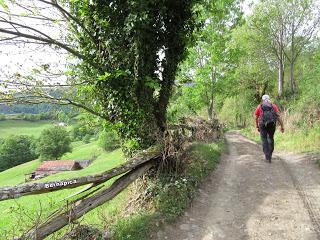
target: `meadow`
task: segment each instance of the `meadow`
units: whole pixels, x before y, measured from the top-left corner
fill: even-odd
[[[33,226],[40,219],[44,218],[74,198],[67,198],[85,187],[83,186],[74,189],[70,189],[49,193],[24,197],[17,199],[0,202],[0,212],[2,212],[2,216],[0,219],[0,239],[7,239],[17,235]],[[85,143],[78,141],[72,143],[73,152],[63,155],[62,160],[83,160],[96,158],[91,165],[84,169],[79,171],[71,171],[55,174],[39,180],[43,182],[61,179],[67,179],[82,176],[100,173],[123,163],[125,159],[120,149],[110,152],[105,151],[99,147],[96,141]],[[113,200],[85,215],[80,221],[100,228],[104,228],[102,219],[121,208],[127,198],[127,192],[125,191]],[[12,186],[25,183],[25,174],[29,174],[39,166],[41,160],[35,160],[17,166],[0,173],[0,187],[7,186]],[[51,122],[30,122],[9,120],[0,122],[1,126],[0,131],[4,132],[7,136],[14,133],[24,134],[37,136],[41,130],[51,125]],[[110,185],[113,181],[108,181],[105,185]],[[60,230],[60,234],[64,232]]]
[[[31,122],[32,121],[18,120],[3,120],[5,121],[0,121],[0,138],[5,138],[11,135],[27,135],[31,136],[38,137],[43,129],[47,128],[53,125],[53,121],[47,121],[47,120]]]

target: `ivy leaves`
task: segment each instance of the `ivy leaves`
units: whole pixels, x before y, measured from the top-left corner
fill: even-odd
[[[138,142],[140,147],[146,147],[153,143],[166,124],[166,111],[178,64],[185,55],[185,50],[194,27],[193,5],[197,2],[193,0],[181,0],[173,2],[169,0],[141,1],[110,0],[107,5],[103,0],[81,1],[74,0],[69,2],[72,14],[81,20],[88,31],[76,31],[74,26],[70,37],[78,46],[83,55],[87,56],[88,61],[83,61],[75,66],[75,70],[80,73],[81,78],[90,80],[84,88],[86,93],[95,98],[95,102],[99,103],[103,112],[107,114],[109,120],[117,126],[118,132],[123,141]],[[160,61],[158,54],[163,51],[164,60]],[[94,62],[94,66],[88,63]],[[161,70],[162,74],[157,74]]]

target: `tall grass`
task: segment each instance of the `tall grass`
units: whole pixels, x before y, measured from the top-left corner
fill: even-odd
[[[295,152],[297,153],[300,152],[320,152],[320,125],[319,123],[314,126],[307,128],[308,127],[300,128],[294,128],[285,126],[285,133],[281,133],[278,128],[275,134],[275,150]],[[255,141],[260,142],[260,135],[255,128],[251,126],[245,129],[242,129],[241,132],[246,136]]]
[[[119,219],[116,223],[111,226],[111,230],[114,234],[115,239],[121,239],[139,240],[150,239],[150,235],[158,231],[162,222],[171,222],[181,215],[190,204],[192,199],[195,195],[199,185],[204,179],[215,167],[219,160],[220,155],[224,149],[224,142],[208,144],[197,143],[193,145],[188,153],[188,157],[184,160],[185,170],[183,174],[165,176],[155,179],[149,179],[147,185],[148,187],[146,191],[150,194],[152,193],[151,207],[137,212],[128,218],[123,219]]]

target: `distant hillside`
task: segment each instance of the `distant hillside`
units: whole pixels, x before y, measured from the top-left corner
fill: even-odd
[[[46,112],[52,112],[61,111],[67,113],[77,113],[77,110],[76,110],[70,106],[62,106],[50,104],[45,103],[47,104],[41,103],[43,104],[18,104],[10,105],[0,104],[0,113],[5,114],[12,114],[23,113],[34,114],[38,114]]]

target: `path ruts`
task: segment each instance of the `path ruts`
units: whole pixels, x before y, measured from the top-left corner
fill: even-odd
[[[304,155],[294,155],[291,154],[287,155],[283,155],[282,159],[280,159],[282,165],[286,170],[290,176],[292,181],[308,212],[314,227],[314,229],[317,233],[317,239],[320,240],[320,202],[319,193],[320,189],[319,176],[320,172],[318,172],[315,176],[311,176],[311,180],[303,177],[303,181],[299,180],[295,175],[300,174],[300,179],[302,174],[309,174],[314,172],[315,165],[313,164],[310,165],[310,159],[309,161],[310,156]],[[317,186],[317,192],[313,189],[308,189],[309,183],[310,185],[310,180],[312,181],[312,185]],[[294,172],[294,168],[298,169],[298,171]],[[301,165],[305,165],[302,168]]]
[[[223,156],[218,167],[209,177],[200,189],[191,206],[177,222],[155,232],[151,238],[161,240],[248,240],[319,240],[320,230],[320,170],[308,156],[300,155],[288,155],[278,154],[271,164],[263,161],[262,151],[260,146],[234,131],[226,133],[228,145],[228,153]]]

